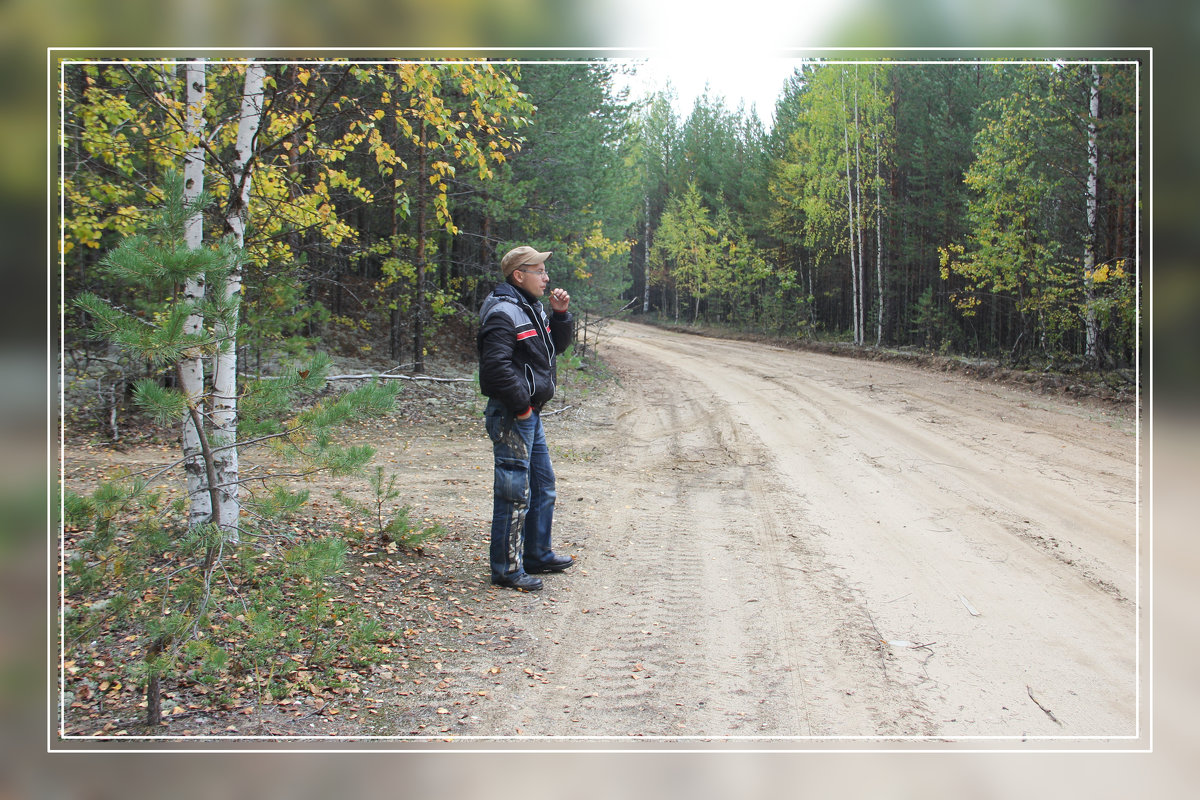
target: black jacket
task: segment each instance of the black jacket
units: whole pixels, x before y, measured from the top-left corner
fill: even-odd
[[[553,312],[548,318],[541,302],[514,286],[506,283],[500,285],[485,299],[480,312],[480,329],[477,339],[479,362],[480,391],[486,396],[498,399],[515,414],[521,414],[531,406],[538,411],[553,397],[556,383],[556,354],[570,346],[573,339],[573,317],[568,313]]]

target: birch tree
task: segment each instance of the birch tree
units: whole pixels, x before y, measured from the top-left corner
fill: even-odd
[[[881,130],[885,116],[882,112],[881,99],[879,95],[878,84],[880,70],[877,68],[872,71],[872,85],[874,92],[874,106],[876,117],[871,129],[875,147],[875,178],[876,202],[875,206],[876,234],[876,270],[877,296],[876,347],[882,345],[885,311],[884,251],[882,234],[883,228],[883,208],[882,191],[883,187]]]
[[[218,450],[216,461],[216,477],[219,493],[215,521],[227,540],[234,545],[239,541],[239,521],[241,510],[239,499],[239,469],[238,448],[233,445],[237,438],[238,404],[238,323],[242,284],[242,265],[239,258],[232,266],[218,291],[228,305],[228,316],[217,325],[216,334],[221,343],[213,373],[213,438]],[[255,143],[263,123],[264,67],[256,61],[245,66],[245,77],[230,182],[231,191],[223,215],[226,227],[238,253],[244,248],[246,227],[250,214],[250,203],[255,161]]]
[[[656,266],[653,259],[657,231],[678,172],[679,152],[681,148],[679,124],[672,106],[674,94],[670,90],[652,96],[638,114],[633,159],[639,182],[643,209],[642,230],[642,309],[644,314],[649,313]],[[664,307],[666,288],[664,285]]]
[[[1099,360],[1097,348],[1099,335],[1096,312],[1094,276],[1096,263],[1095,250],[1097,235],[1098,173],[1099,167],[1098,126],[1100,115],[1100,81],[1099,68],[1093,64],[1090,69],[1090,79],[1088,83],[1087,149],[1086,214],[1087,221],[1084,236],[1084,249],[1083,264],[1085,295],[1085,359],[1091,365],[1096,365]]]
[[[841,97],[842,129],[844,150],[843,167],[846,207],[846,226],[851,278],[852,308],[852,318],[851,322],[855,344],[859,343],[859,322],[860,318],[859,299],[859,287],[857,250],[855,246],[855,223],[852,170],[850,154],[849,118],[845,89],[845,78],[844,71],[839,70]]]
[[[201,430],[197,423],[205,420],[204,387],[205,378],[203,352],[199,347],[187,349],[178,366],[180,385],[196,415],[186,414],[183,421],[182,446],[189,503],[189,526],[194,527],[209,521],[213,513],[201,447]],[[185,134],[190,145],[184,157],[184,173],[183,202],[193,208],[184,225],[184,242],[190,250],[199,250],[203,245],[203,208],[195,202],[204,194],[205,149],[203,140],[205,135],[204,114],[206,99],[206,71],[204,59],[188,61],[184,68],[185,92]],[[198,310],[206,291],[206,275],[196,274],[185,277],[183,292],[184,302],[194,310],[186,319],[183,330],[187,336],[199,336],[203,329],[204,317]]]
[[[644,212],[643,222],[642,253],[642,314],[647,315],[650,309],[650,251],[651,245],[650,220],[650,200],[649,193],[645,192],[643,196]]]
[[[986,121],[976,138],[976,158],[964,179],[973,192],[969,210],[972,231],[965,244],[951,244],[942,250],[943,277],[964,277],[966,286],[952,296],[961,311],[969,316],[981,305],[980,294],[993,294],[1003,297],[1017,313],[1021,327],[1012,352],[1021,361],[1032,342],[1051,360],[1081,349],[1074,343],[1083,338],[1083,355],[1094,363],[1097,355],[1098,329],[1095,290],[1101,284],[1118,297],[1128,278],[1121,258],[1098,266],[1095,253],[1099,158],[1099,95],[1096,66],[1048,63],[1014,68],[1011,92],[988,103],[982,111]]]
[[[865,260],[864,231],[866,224],[862,206],[862,198],[864,193],[862,160],[861,155],[863,136],[860,123],[860,95],[859,65],[854,66],[854,140],[855,144],[854,171],[856,190],[855,194],[857,221],[858,282],[856,288],[858,311],[855,334],[855,344],[862,345],[865,341],[865,320],[867,301],[865,278],[866,265]]]
[[[246,381],[238,400],[240,439],[224,439],[225,433],[205,423],[200,403],[182,388],[167,387],[154,377],[138,381],[133,396],[138,406],[161,423],[173,423],[186,415],[192,420],[204,470],[204,487],[216,512],[210,520],[177,528],[151,486],[158,477],[104,481],[90,498],[68,497],[64,500],[75,525],[95,530],[70,568],[84,586],[100,581],[146,643],[144,663],[133,668],[134,676],[146,682],[148,724],[157,724],[160,678],[175,667],[187,643],[198,641],[216,589],[213,578],[229,561],[222,557],[238,539],[240,521],[221,516],[229,479],[217,477],[222,453],[256,445],[272,447],[265,472],[255,478],[266,489],[253,504],[253,525],[264,539],[277,519],[298,509],[308,493],[289,491],[280,479],[322,473],[346,475],[362,468],[374,453],[369,447],[341,447],[335,443],[329,429],[353,416],[380,415],[394,407],[396,388],[372,383],[297,410],[300,395],[310,398],[324,387],[329,358],[317,357],[305,367],[266,379]],[[217,359],[230,348],[229,337],[238,319],[238,299],[212,289],[198,299],[184,299],[176,288],[202,276],[214,287],[226,287],[244,257],[230,234],[212,245],[193,248],[183,238],[186,222],[212,201],[207,192],[185,202],[183,177],[175,173],[164,176],[159,208],[148,216],[146,233],[128,237],[104,257],[102,267],[112,279],[136,288],[147,304],[142,314],[114,305],[93,294],[84,294],[76,301],[92,322],[93,332],[159,369],[175,369],[195,355]],[[199,316],[207,322],[197,331],[187,330],[189,320]],[[132,525],[137,535],[119,534],[120,524]],[[144,508],[140,520],[127,522],[137,506]],[[168,474],[176,465],[168,463],[156,475]]]
[[[697,186],[689,183],[685,191],[671,198],[663,215],[656,235],[651,258],[656,270],[675,290],[674,316],[678,322],[681,292],[693,303],[692,323],[698,322],[702,301],[720,290],[719,235],[712,221],[710,211],[703,204]]]

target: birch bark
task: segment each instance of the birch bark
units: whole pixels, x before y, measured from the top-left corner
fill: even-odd
[[[1094,285],[1096,226],[1098,199],[1098,124],[1100,112],[1099,67],[1092,65],[1089,86],[1089,112],[1087,136],[1088,170],[1086,188],[1086,204],[1087,226],[1085,234],[1084,262],[1085,308],[1085,357],[1088,363],[1094,365],[1098,362],[1098,326],[1095,307]]]
[[[873,72],[874,110],[877,117],[873,128],[876,162],[875,186],[876,190],[876,244],[877,300],[876,348],[881,345],[885,306],[883,270],[882,225],[882,201],[881,148],[879,127],[882,123],[880,119],[882,115],[878,94],[878,68]]]
[[[179,365],[181,388],[198,414],[187,414],[183,422],[182,444],[189,501],[188,523],[192,527],[208,522],[212,516],[212,508],[201,450],[201,434],[194,420],[204,418],[204,361],[201,353],[194,349],[187,352]],[[203,59],[188,61],[185,67],[185,133],[190,146],[184,157],[184,201],[190,203],[202,193],[204,185],[205,152],[202,141],[204,134],[204,111],[206,100],[206,65]],[[184,236],[187,246],[194,250],[203,246],[203,224],[201,211],[197,210],[184,224]],[[203,300],[206,288],[204,275],[185,281],[183,289],[184,302],[194,306]],[[183,331],[187,334],[201,333],[204,322],[202,315],[193,312],[186,320]]]
[[[645,206],[643,275],[643,301],[642,306],[643,314],[648,314],[650,305],[650,199],[648,191],[644,198]]]
[[[843,72],[841,76],[841,93],[843,120],[844,144],[846,168],[846,188],[848,223],[848,229],[853,305],[852,311],[853,317],[853,326],[855,333],[855,342],[858,343],[858,320],[860,315],[859,308],[860,300],[858,288],[858,264],[856,259],[854,206],[851,162],[849,142],[849,113],[847,107]]]
[[[216,521],[227,542],[236,544],[239,540],[240,503],[238,485],[239,468],[237,448],[232,446],[236,440],[238,402],[237,389],[237,342],[238,312],[236,306],[242,294],[242,273],[240,265],[235,265],[221,290],[224,298],[234,304],[229,321],[219,326],[216,332],[221,344],[216,360],[213,378],[213,411],[214,449],[216,453],[216,475],[220,489]],[[236,143],[229,202],[225,216],[225,222],[239,249],[244,247],[253,172],[254,146],[263,118],[264,83],[265,71],[261,64],[252,62],[247,65]]]
[[[861,159],[861,148],[862,136],[860,128],[859,86],[858,65],[855,69],[854,97],[855,165],[854,173],[856,186],[857,230],[858,241],[857,245],[858,261],[856,294],[858,298],[855,328],[855,344],[862,346],[866,337],[864,332],[866,299],[865,288],[865,250],[863,238],[865,219],[862,209],[862,197],[863,183]]]
[[[425,370],[424,309],[426,301],[427,215],[427,184],[429,160],[429,137],[427,124],[423,119],[420,126],[420,157],[417,186],[416,243],[414,288],[413,371],[422,374]]]

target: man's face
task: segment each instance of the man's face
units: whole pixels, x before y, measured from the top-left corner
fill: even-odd
[[[527,292],[532,296],[539,299],[545,294],[549,284],[549,276],[546,270],[546,264],[524,264],[517,268],[513,274],[516,285]]]

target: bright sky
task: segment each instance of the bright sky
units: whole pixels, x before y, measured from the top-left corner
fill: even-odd
[[[800,62],[794,59],[774,58],[747,58],[717,61],[695,57],[655,57],[638,66],[638,73],[630,83],[631,97],[640,97],[670,87],[677,93],[676,113],[682,120],[690,114],[697,99],[707,90],[712,97],[723,98],[728,109],[734,112],[741,101],[748,112],[753,105],[767,129],[772,125],[776,101],[785,82]]]
[[[614,0],[607,5],[616,6],[620,22],[614,36],[625,46],[636,48],[648,61],[630,87],[634,97],[665,88],[668,80],[678,94],[677,111],[682,118],[691,112],[696,98],[702,94],[707,82],[711,95],[724,97],[728,108],[735,110],[740,100],[756,107],[760,118],[769,127],[773,120],[775,102],[784,83],[798,62],[789,56],[798,55],[797,48],[819,46],[832,35],[834,22],[845,17],[847,3],[822,0],[693,0],[685,3]]]

